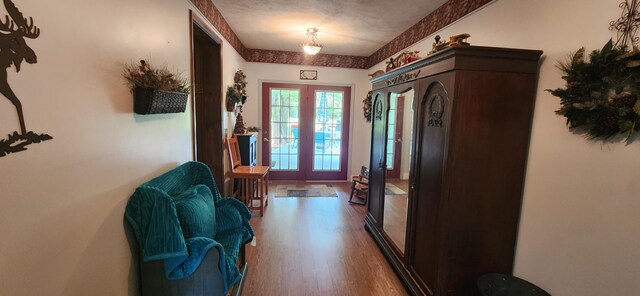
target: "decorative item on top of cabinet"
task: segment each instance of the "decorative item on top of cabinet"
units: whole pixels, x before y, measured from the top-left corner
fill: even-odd
[[[12,1],[4,0],[6,10],[9,15],[5,17],[5,22],[0,23],[0,31],[4,32],[0,36],[0,65],[2,65],[3,77],[0,81],[0,93],[6,98],[15,106],[20,126],[20,133],[16,131],[9,135],[7,139],[0,139],[0,158],[8,154],[27,150],[26,146],[43,141],[54,139],[47,134],[38,134],[31,131],[27,131],[24,118],[21,101],[9,86],[7,69],[14,65],[18,73],[23,61],[32,64],[37,63],[37,57],[34,51],[26,43],[25,38],[34,39],[38,37],[40,33],[40,29],[34,25],[34,21],[30,16],[28,21],[17,8]]]
[[[492,272],[508,274],[512,272],[534,102],[539,60],[542,51],[454,45],[407,66],[384,74],[371,80],[373,84],[373,109],[370,163],[370,181],[368,211],[364,224],[413,295],[462,296],[477,296],[476,279],[479,275]],[[398,134],[410,148],[402,152],[409,165],[408,179],[392,177],[391,152],[399,136],[391,137],[400,122],[399,115],[402,105],[411,130]],[[407,197],[405,215],[389,214],[400,213],[389,204],[397,205],[385,187],[387,183],[406,184]],[[406,223],[406,236],[398,236],[398,223]],[[400,96],[410,103],[399,103]]]
[[[371,74],[368,74],[368,76],[371,76],[369,77],[374,78],[381,75],[385,73],[384,71],[380,70],[378,70]]]
[[[392,70],[414,62],[422,58],[418,55],[419,51],[405,51],[397,56],[396,58],[390,58],[390,60],[387,64],[386,70],[387,72]]]
[[[435,41],[432,46],[432,50],[427,54],[430,55],[446,48],[457,45],[471,45],[465,40],[472,36],[470,36],[470,34],[465,33],[457,35],[451,36],[450,37],[449,42],[447,42],[441,41],[441,37],[438,35],[435,36]]]
[[[246,128],[246,132],[251,133],[258,133],[261,129],[260,127],[254,126],[249,126]]]
[[[245,124],[242,116],[242,112],[240,108],[240,113],[239,111],[236,118],[236,122],[234,128],[234,134],[245,134],[246,130]]]

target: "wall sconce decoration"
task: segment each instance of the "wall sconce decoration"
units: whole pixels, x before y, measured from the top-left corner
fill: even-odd
[[[635,48],[638,41],[637,32],[640,25],[640,13],[638,9],[640,3],[636,0],[632,0],[630,4],[627,0],[618,6],[623,9],[621,17],[617,20],[611,21],[609,29],[612,31],[617,31],[617,40],[615,43],[616,46],[629,48],[630,45]]]
[[[32,39],[36,39],[40,34],[40,29],[34,25],[32,16],[27,20],[11,0],[4,0],[5,7],[8,14],[5,18],[5,21],[0,21],[0,31],[4,32],[0,36],[0,64],[4,72],[0,79],[0,93],[15,106],[20,124],[20,133],[16,131],[9,135],[7,139],[0,140],[0,158],[8,154],[26,150],[28,145],[48,140],[53,139],[50,135],[44,134],[38,134],[26,129],[23,111],[20,101],[9,85],[8,80],[7,70],[13,64],[16,69],[16,73],[20,71],[22,61],[26,61],[29,64],[37,63],[37,57],[34,51],[26,43],[25,38]]]

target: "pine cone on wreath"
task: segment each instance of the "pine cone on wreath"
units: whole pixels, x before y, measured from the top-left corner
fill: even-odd
[[[620,117],[617,111],[611,109],[607,109],[600,115],[596,125],[594,128],[594,131],[606,137],[609,137],[617,134],[620,129],[619,126]]]
[[[616,97],[614,97],[612,101],[612,105],[616,107],[626,107],[633,108],[635,105],[637,100],[637,96],[633,94],[626,94]]]
[[[574,97],[576,102],[578,102],[582,101],[582,93],[580,87],[581,89],[581,84],[578,82],[571,82],[567,84],[567,92],[573,97]]]

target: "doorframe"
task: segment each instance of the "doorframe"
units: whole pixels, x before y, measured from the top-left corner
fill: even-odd
[[[348,115],[348,127],[349,128],[348,135],[348,146],[346,150],[348,157],[346,168],[347,172],[345,180],[350,180],[350,176],[352,171],[352,154],[353,144],[351,140],[353,137],[354,127],[353,125],[355,121],[353,119],[356,113],[354,106],[355,98],[356,84],[349,84],[314,81],[310,82],[304,81],[292,81],[282,80],[262,79],[258,79],[258,109],[263,111],[265,107],[263,104],[264,84],[289,84],[309,86],[348,87],[350,90],[350,101]],[[265,147],[263,147],[264,127],[262,127],[262,131],[259,133],[260,137],[258,140],[258,163],[262,164],[264,163],[263,156]],[[263,121],[263,112],[258,110],[258,121],[261,125]],[[309,181],[314,182],[314,179]],[[318,182],[323,180],[317,180]]]
[[[207,20],[190,9],[189,14],[190,72],[190,80],[191,86],[190,90],[191,100],[191,106],[190,110],[191,120],[192,146],[192,159],[198,162],[198,138],[197,134],[198,128],[196,114],[197,100],[195,92],[196,79],[195,58],[195,38],[194,25],[200,29],[219,47],[218,51],[219,57],[219,67],[213,70],[218,72],[217,82],[220,86],[219,95],[220,101],[219,103],[220,111],[218,123],[220,126],[219,142],[214,136],[206,140],[213,141],[213,147],[219,147],[220,151],[214,151],[213,154],[220,156],[215,161],[220,163],[215,168],[208,164],[211,170],[217,185],[221,189],[225,189],[228,172],[228,165],[226,161],[225,152],[223,123],[224,115],[223,100],[224,96],[223,91],[223,79],[222,75],[223,63],[223,40],[215,31]]]

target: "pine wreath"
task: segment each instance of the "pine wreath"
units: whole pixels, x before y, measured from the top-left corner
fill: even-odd
[[[585,62],[585,51],[583,47],[572,55],[568,61],[559,63],[558,68],[564,72],[563,79],[567,82],[566,87],[548,91],[553,95],[561,99],[561,108],[555,112],[566,117],[569,128],[582,130],[586,131],[590,139],[607,139],[620,134],[625,135],[627,142],[631,141],[633,135],[640,130],[640,56],[640,52],[635,47],[631,52],[622,47],[614,47],[613,42],[611,40],[600,50],[593,51],[589,56],[589,61]]]
[[[363,113],[365,118],[367,122],[370,122],[371,120],[371,109],[372,91],[369,91],[366,97],[363,101]]]

